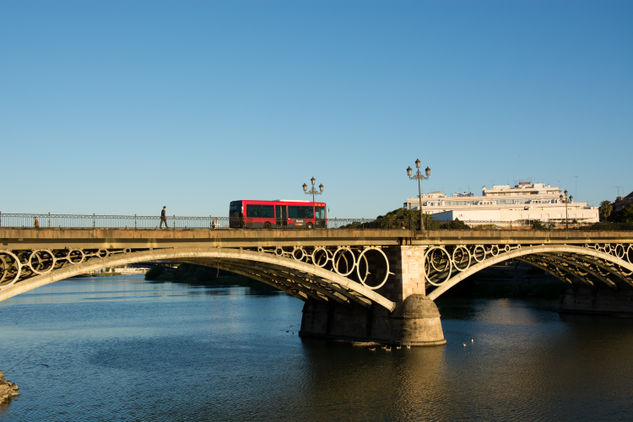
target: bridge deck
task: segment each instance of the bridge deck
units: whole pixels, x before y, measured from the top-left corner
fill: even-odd
[[[537,244],[565,243],[569,244],[633,242],[633,232],[560,230],[547,231],[525,230],[431,230],[423,233],[398,229],[319,229],[309,230],[293,229],[283,230],[229,229],[169,229],[165,230],[149,229],[99,228],[92,229],[78,228],[0,228],[0,249],[39,248],[63,248],[67,246],[90,248],[157,248],[185,246],[190,247],[253,247],[304,246],[373,245],[377,246],[404,245],[439,245],[476,244],[484,243]]]

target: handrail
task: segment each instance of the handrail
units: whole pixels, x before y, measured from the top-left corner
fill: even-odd
[[[34,227],[34,217],[38,219],[39,227],[46,228],[123,228],[146,229],[157,229],[160,225],[160,216],[134,215],[82,214],[44,213],[12,213],[0,212],[0,227],[9,228],[27,228]],[[182,216],[172,215],[167,217],[168,229],[190,229],[197,228],[216,229],[229,228],[229,216]],[[328,228],[337,228],[351,224],[365,224],[374,220],[369,218],[328,218]]]
[[[157,229],[160,225],[160,216],[136,215],[87,214],[43,213],[12,213],[0,212],[0,228],[29,228],[34,227],[34,216],[38,219],[39,227],[46,228],[114,228]],[[398,228],[419,230],[418,220],[378,219],[361,217],[327,218],[327,228],[352,228],[356,229],[371,228]],[[530,220],[500,221],[491,220],[463,221],[468,226],[463,229],[510,230],[523,229],[552,230],[560,230],[566,227],[564,220],[541,222]],[[229,227],[229,216],[182,216],[172,215],[167,217],[168,229],[224,229]],[[609,230],[633,230],[633,225],[629,224],[604,223],[594,224],[570,219],[567,225],[569,229]],[[434,226],[429,228],[441,228],[457,230],[463,228],[453,222],[433,221]]]

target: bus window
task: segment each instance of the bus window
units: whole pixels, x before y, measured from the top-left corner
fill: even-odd
[[[242,201],[233,201],[230,203],[229,216],[229,227],[243,227]]]
[[[241,211],[242,207],[242,201],[232,201],[230,204],[229,217],[238,218]]]
[[[300,219],[313,218],[313,206],[288,206],[288,217],[291,218]]]
[[[324,219],[325,217],[325,207],[321,207],[317,206],[316,208],[315,206],[316,214],[316,219]]]
[[[248,204],[247,206],[246,213],[247,217],[264,218],[274,218],[274,209],[273,205]]]

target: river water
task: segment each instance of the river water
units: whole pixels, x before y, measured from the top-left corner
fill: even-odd
[[[146,282],[140,277],[71,278],[0,303],[0,367],[6,377],[19,384],[21,395],[0,408],[0,421],[339,421],[569,420],[630,420],[633,416],[633,320],[561,316],[547,303],[506,300],[468,300],[446,299],[439,303],[447,346],[387,351],[298,338],[303,302],[280,293],[261,293],[245,287],[202,287],[183,284]]]

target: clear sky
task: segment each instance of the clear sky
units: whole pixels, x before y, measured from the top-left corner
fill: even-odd
[[[525,179],[567,188],[577,199],[595,205],[633,191],[633,1],[599,0],[460,0],[234,0],[230,1],[158,0],[0,0],[0,145],[1,169],[0,212],[100,213],[154,215],[166,204],[170,215],[227,215],[231,199],[309,199],[300,186],[313,176],[326,187],[322,199],[335,217],[374,217],[400,207],[407,197],[417,196],[417,184],[407,179],[405,169],[418,158],[432,169],[431,178],[422,183],[423,191],[480,192],[483,185],[514,184]]]

